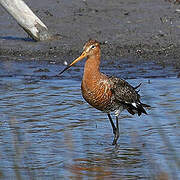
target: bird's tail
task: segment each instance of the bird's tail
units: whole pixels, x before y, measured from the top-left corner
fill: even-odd
[[[141,103],[142,102],[138,102],[140,103],[130,104],[127,106],[127,110],[130,114],[134,115],[136,112],[138,115],[139,117],[142,113],[147,114],[146,110],[143,108],[146,108],[151,107],[149,105]]]
[[[137,110],[138,114],[139,117],[142,113],[147,114],[146,110],[144,108],[143,104],[139,103],[137,106]]]
[[[140,104],[144,107],[149,108],[152,106],[142,103]]]
[[[137,105],[138,116],[140,116],[142,113],[147,114],[146,109],[145,111],[144,106],[145,108],[149,108],[152,106],[142,103],[141,103]]]

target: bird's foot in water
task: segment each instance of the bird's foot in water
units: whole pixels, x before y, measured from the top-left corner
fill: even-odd
[[[119,137],[119,130],[117,129],[114,134],[114,139],[112,145],[117,145],[117,141]]]

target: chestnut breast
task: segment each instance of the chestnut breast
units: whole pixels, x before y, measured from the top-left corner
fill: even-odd
[[[106,76],[102,75],[101,76],[101,77],[94,79],[83,80],[81,86],[83,98],[91,105],[97,109],[102,111],[107,112],[111,111],[112,103],[112,99],[111,84]]]

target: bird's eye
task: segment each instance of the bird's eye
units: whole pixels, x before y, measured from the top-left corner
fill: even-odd
[[[93,49],[97,46],[93,45],[92,44],[91,49]]]

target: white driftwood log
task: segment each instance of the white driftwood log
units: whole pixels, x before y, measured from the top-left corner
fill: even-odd
[[[23,0],[0,0],[0,4],[7,10],[7,12],[13,16],[21,27],[35,40],[38,41],[48,40],[52,38],[51,34],[48,32],[48,28],[46,26],[31,10],[24,2]]]

